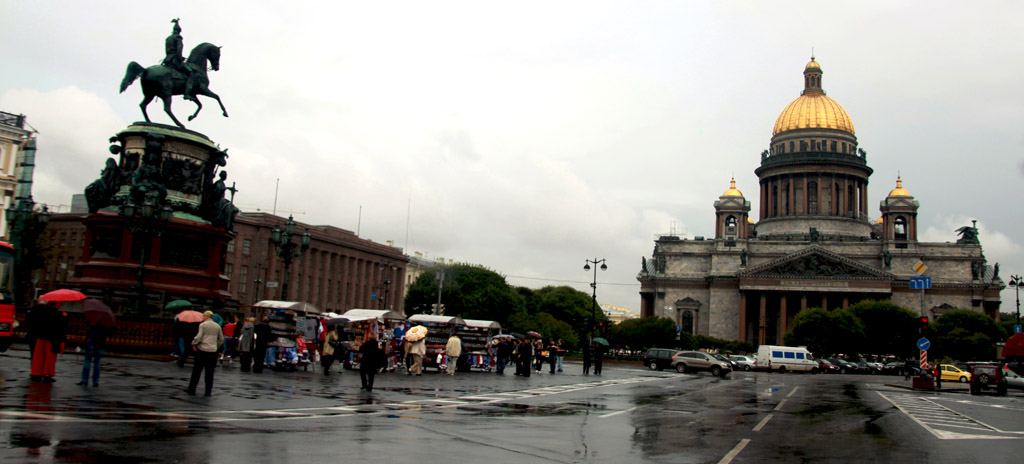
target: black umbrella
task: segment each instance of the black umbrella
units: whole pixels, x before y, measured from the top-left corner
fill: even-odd
[[[517,339],[524,339],[525,337],[521,334],[513,332],[508,334],[509,335]]]
[[[326,327],[330,327],[343,325],[351,321],[347,318],[343,317],[339,317],[330,319],[323,324]]]

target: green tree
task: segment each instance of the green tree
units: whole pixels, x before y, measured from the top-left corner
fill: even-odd
[[[609,327],[609,340],[612,345],[624,348],[628,346],[631,350],[638,350],[656,347],[676,347],[676,336],[675,323],[672,319],[663,317],[646,317],[648,318],[628,319]]]
[[[930,326],[935,340],[933,345],[937,355],[965,361],[970,360],[989,360],[995,358],[995,341],[1004,340],[1006,335],[1002,328],[991,318],[982,313],[965,309],[959,309],[943,314]]]
[[[829,311],[819,308],[811,308],[798,314],[794,320],[794,329],[785,335],[784,339],[786,344],[792,346],[806,346],[811,353],[820,358],[839,353],[855,353],[861,351],[864,337],[864,327],[862,323],[851,311],[844,309]]]
[[[599,308],[595,311],[593,307],[593,301],[590,295],[567,286],[547,286],[533,291],[532,305],[526,310],[531,313],[548,313],[557,319],[568,323],[578,335],[579,340],[586,340],[591,324],[592,315],[597,317],[595,325],[608,319]]]
[[[865,300],[851,306],[847,309],[862,322],[865,335],[861,347],[862,352],[881,355],[888,354],[894,354],[904,358],[914,355],[917,350],[915,341],[919,336],[917,315],[909,310],[898,306],[888,301],[874,300]]]
[[[556,318],[550,314],[545,312],[531,314],[524,312],[518,312],[510,317],[507,323],[507,332],[513,332],[524,333],[528,331],[535,331],[543,335],[546,340],[550,338],[562,339],[568,349],[573,349],[579,345],[579,338],[577,334],[569,324]]]
[[[501,275],[482,266],[465,264],[456,264],[444,267],[443,272],[444,280],[441,299],[445,314],[462,318],[492,320],[504,324],[514,314],[522,310],[517,304],[522,301],[522,297],[516,294]],[[438,300],[439,275],[442,269],[432,269],[423,273],[406,290],[405,306],[407,314],[430,313]]]

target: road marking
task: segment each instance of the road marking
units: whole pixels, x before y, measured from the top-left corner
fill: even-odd
[[[661,403],[672,400],[679,397],[698,392],[704,392],[728,385],[732,385],[731,381],[730,383],[722,383],[703,389],[686,392],[661,400],[659,403]],[[600,418],[605,418],[610,417],[652,405],[657,403],[652,403],[650,404],[639,405],[627,409],[598,416]]]
[[[774,409],[776,411],[780,410],[788,400],[786,399],[781,400]]]
[[[211,423],[323,419],[376,415],[393,415],[398,412],[448,409],[501,403],[523,399],[530,399],[570,392],[599,388],[674,379],[679,376],[649,376],[594,381],[578,384],[565,385],[560,388],[547,387],[521,391],[501,392],[442,399],[420,399],[396,403],[360,404],[316,407],[248,410],[216,410],[150,411],[134,409],[107,410],[84,412],[76,410],[52,411],[48,412],[0,410],[0,423],[9,422],[118,423],[158,423],[200,421]],[[124,418],[128,414],[135,418]]]
[[[930,399],[914,395],[897,395],[888,396],[880,392],[875,391],[882,397],[938,439],[1003,439],[1024,438],[1018,435],[1024,432],[1006,431],[997,428],[966,415],[945,407]],[[976,432],[970,434],[948,429],[964,429]]]
[[[775,414],[769,414],[752,429],[755,432],[759,432],[768,422],[774,415]]]
[[[729,464],[745,447],[751,440],[749,439],[742,439],[739,443],[722,458],[717,464]]]
[[[632,411],[647,405],[640,405],[631,408],[598,416],[600,418],[606,418]]]
[[[796,387],[794,387],[792,391],[788,394],[787,394],[786,398],[793,396],[800,387],[798,386]]]

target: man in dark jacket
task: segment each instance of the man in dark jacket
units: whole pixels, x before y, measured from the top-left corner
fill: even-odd
[[[187,323],[182,323],[181,329],[181,336],[184,341],[184,345],[183,352],[178,361],[179,368],[184,366],[189,356],[195,356],[194,348],[192,345],[192,341],[198,333],[199,331],[200,322],[189,322]]]
[[[266,352],[272,336],[271,329],[268,316],[264,315],[260,323],[255,326],[255,346],[253,352],[253,359],[254,363],[253,372],[260,373],[263,371],[264,367]]]
[[[385,354],[380,348],[374,334],[370,333],[359,349],[360,357],[360,376],[362,385],[361,389],[370,392],[373,388],[374,378],[377,371],[383,364]]]
[[[497,343],[495,352],[496,358],[496,371],[498,374],[502,374],[511,351],[511,348],[507,340],[503,339]]]

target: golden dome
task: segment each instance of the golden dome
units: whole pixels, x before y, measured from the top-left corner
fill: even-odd
[[[755,223],[753,219],[752,218],[748,216],[747,221],[749,224],[753,224]]]
[[[723,193],[721,197],[743,197],[743,195],[737,188],[736,190],[735,181],[732,177],[730,188]]]
[[[880,217],[873,223],[876,224],[883,224],[884,222],[884,218]]]
[[[804,76],[805,87],[801,95],[790,103],[783,111],[778,118],[773,129],[773,136],[782,132],[800,129],[833,129],[855,134],[854,126],[850,117],[843,107],[837,102],[827,96],[821,86],[822,69],[812,56],[804,71]]]
[[[790,130],[814,128],[839,130],[855,134],[854,126],[850,117],[840,104],[823,93],[815,92],[810,92],[802,95],[793,101],[785,108],[776,121],[773,131],[773,135]]]
[[[903,196],[908,197],[912,196],[907,190],[903,189],[902,184],[901,178],[898,176],[896,188],[890,191],[888,195],[889,197],[898,196]]]

